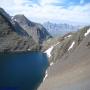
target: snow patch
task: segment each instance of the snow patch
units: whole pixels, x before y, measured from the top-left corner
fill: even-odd
[[[44,80],[43,78],[43,83],[45,80],[48,76],[47,70],[46,69]]]
[[[46,53],[49,58],[51,57],[51,53],[54,47],[58,45],[60,42],[56,43],[58,44],[55,44],[45,51],[44,53]]]
[[[12,15],[11,19],[15,18],[13,17]]]
[[[72,49],[75,43],[74,40],[71,45],[68,49],[68,51]]]
[[[30,49],[29,47],[28,51],[32,50]]]
[[[86,33],[83,35],[86,36],[90,33],[90,29],[88,29]]]
[[[64,38],[69,38],[73,35],[69,35]]]
[[[54,46],[52,46],[43,53],[46,53],[49,58],[51,57],[51,51],[53,50]]]
[[[51,62],[50,65],[51,66],[55,63]]]
[[[69,35],[67,36],[68,38],[72,36],[73,35]]]
[[[59,41],[58,43],[54,45],[54,47],[58,45],[59,44],[61,43]]]
[[[14,21],[17,21],[15,18]]]

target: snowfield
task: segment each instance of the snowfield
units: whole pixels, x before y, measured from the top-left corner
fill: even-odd
[[[59,44],[61,43],[59,41],[58,43],[54,45],[47,49],[44,53],[46,53],[49,58],[51,57],[51,53],[54,47],[58,45]]]
[[[55,63],[51,62],[50,65],[51,66]]]
[[[46,53],[49,58],[51,57],[51,51],[53,50],[54,46],[52,46],[43,53]]]
[[[73,41],[71,45],[68,49],[68,51],[72,49],[75,43],[75,41]]]
[[[48,76],[47,70],[46,69],[45,78],[44,76],[43,83],[45,80]]]
[[[30,47],[28,50],[29,51],[31,51]]]
[[[84,34],[85,38],[90,32],[90,29],[88,29],[86,33]]]
[[[64,39],[69,38],[73,35],[69,35],[65,37],[66,38]]]

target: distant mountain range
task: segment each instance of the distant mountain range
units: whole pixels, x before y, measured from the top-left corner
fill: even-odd
[[[80,27],[81,26],[76,26],[65,23],[62,23],[58,24],[49,22],[45,22],[44,24],[43,22],[43,25],[48,31],[52,36],[63,36],[65,34],[69,32],[73,32],[77,31]]]

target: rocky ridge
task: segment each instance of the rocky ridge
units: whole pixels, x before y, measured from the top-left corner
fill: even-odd
[[[88,27],[85,27],[81,29],[77,32],[72,34],[73,35],[69,34],[68,36],[66,35],[62,38],[64,38],[60,43],[56,44],[56,45],[51,52],[51,57],[49,58],[51,63],[51,65],[48,69],[47,73],[46,74],[47,77],[41,85],[38,90],[77,90],[75,89],[80,90],[89,90],[90,88],[90,69],[89,71],[90,65],[90,26],[86,26]]]
[[[10,15],[9,17],[9,13],[8,15],[1,7],[0,9],[0,52],[10,52],[25,51],[30,51],[37,50],[35,51],[39,50],[40,52],[40,46],[41,48],[40,44],[45,40],[46,40],[51,37],[50,35],[42,25],[31,22],[24,16],[21,16],[21,14],[18,18],[18,15],[13,18],[12,19]],[[20,22],[19,24],[19,20],[21,20]]]
[[[22,28],[23,29],[29,34],[27,35],[29,35],[33,38],[36,43],[38,43],[42,44],[43,42],[44,41],[52,37],[42,25],[38,23],[33,22],[29,20],[23,15],[16,15],[11,19],[14,21],[18,23]]]
[[[65,34],[63,37],[53,38],[48,40],[44,43],[43,48],[44,51],[49,49],[49,48],[53,46],[53,49],[51,53],[51,57],[48,59],[51,61],[49,62],[54,61],[52,62],[57,61],[64,56],[66,57],[71,53],[78,47],[85,37],[85,35],[84,35],[88,30],[90,27],[90,26],[86,26],[86,27],[79,29],[77,32]]]

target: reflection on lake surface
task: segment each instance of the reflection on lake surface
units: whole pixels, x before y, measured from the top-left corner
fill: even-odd
[[[1,90],[6,90],[4,89],[9,90],[9,89],[12,90],[33,90],[37,88],[37,87],[41,82],[42,81],[45,74],[45,72],[49,64],[48,65],[48,60],[46,54],[39,52],[24,52],[20,53],[0,53],[0,90],[3,89]]]

